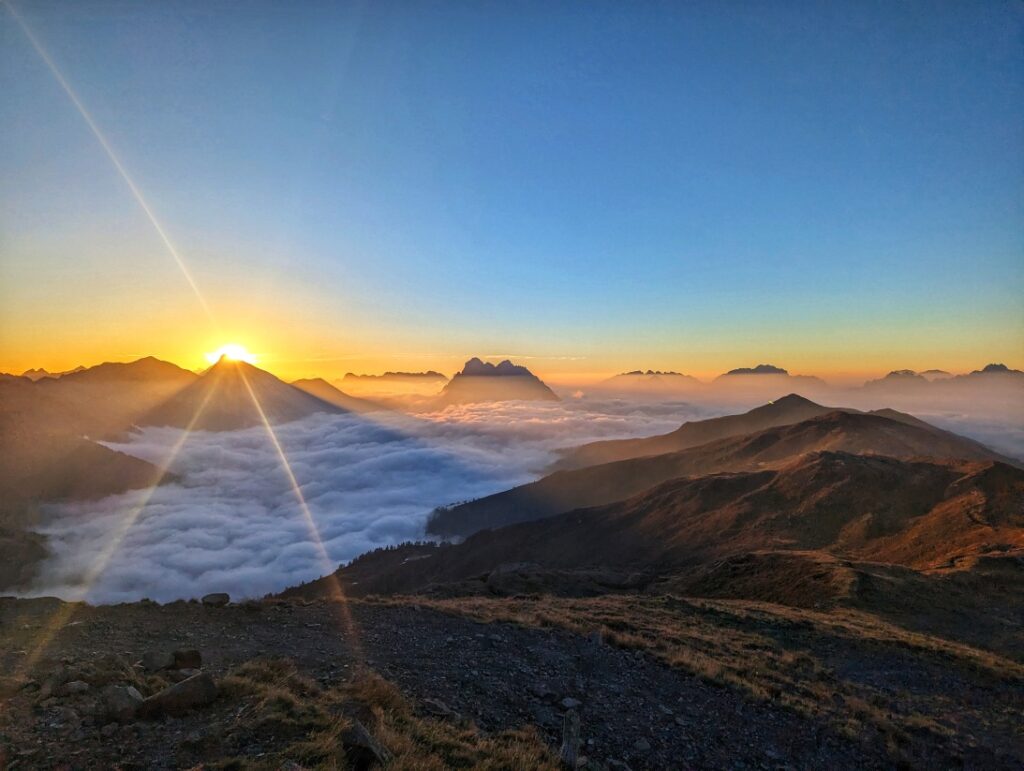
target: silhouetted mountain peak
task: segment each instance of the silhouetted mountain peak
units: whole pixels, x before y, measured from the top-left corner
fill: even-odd
[[[447,380],[448,378],[442,373],[432,370],[422,372],[387,371],[380,375],[372,374],[359,374],[351,372],[346,373],[343,378],[344,381],[355,380],[367,380],[371,381],[380,380]]]
[[[618,377],[643,376],[683,376],[682,373],[671,371],[660,371],[648,369],[649,370],[637,370],[621,373]]]
[[[766,374],[781,375],[788,375],[788,370],[769,364],[759,364],[752,368],[748,367],[734,369],[724,373],[727,375],[762,375]]]
[[[483,361],[476,356],[466,362],[461,372],[457,373],[456,377],[461,376],[477,377],[482,376],[533,376],[529,369],[524,366],[514,364],[509,360],[503,360],[497,365]]]
[[[243,361],[222,357],[193,382],[139,419],[141,425],[166,425],[216,431],[243,428],[259,424],[265,418],[271,422],[285,422],[302,418],[317,412],[344,412],[348,411],[313,394],[284,382],[271,373]]]
[[[796,393],[790,393],[765,405],[758,409],[767,410],[774,407],[776,411],[780,409],[791,409],[797,407],[820,407],[822,406]]]
[[[60,380],[70,383],[87,383],[117,381],[178,380],[185,382],[195,379],[196,375],[172,363],[161,360],[153,356],[147,356],[130,362],[107,362],[91,367],[74,371],[61,375]]]
[[[494,366],[475,357],[467,361],[462,371],[456,374],[439,395],[438,404],[445,406],[450,404],[494,401],[533,400],[558,401],[558,396],[537,377],[526,368],[505,360]]]
[[[976,370],[970,374],[1024,374],[1020,370],[1012,369],[1001,363],[990,363],[981,370]]]

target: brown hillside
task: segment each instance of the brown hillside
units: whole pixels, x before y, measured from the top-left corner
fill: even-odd
[[[901,458],[928,457],[986,460],[1003,458],[975,442],[938,430],[875,415],[834,411],[794,424],[773,427],[743,436],[722,439],[682,451],[554,473],[535,482],[460,505],[436,511],[428,525],[429,532],[443,536],[465,536],[482,529],[538,519],[573,509],[601,505],[628,498],[663,482],[681,477],[693,477],[728,471],[748,471],[777,467],[807,453],[827,451],[861,454],[868,453]]]

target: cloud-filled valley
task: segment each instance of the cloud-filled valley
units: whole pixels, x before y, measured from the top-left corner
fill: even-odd
[[[224,590],[236,598],[260,596],[319,576],[370,549],[423,536],[426,518],[435,506],[489,494],[531,479],[551,461],[557,448],[596,439],[646,435],[674,429],[681,421],[706,414],[681,402],[643,405],[580,400],[561,403],[511,402],[467,405],[416,418],[395,414],[369,420],[358,416],[321,414],[275,427],[276,434],[302,492],[324,550],[319,548],[271,440],[263,427],[227,432],[193,432],[169,465],[177,479],[152,491],[133,491],[98,500],[52,505],[44,528],[52,552],[38,572],[43,578],[30,594],[85,598],[93,602],[127,601],[147,597],[162,602]],[[179,429],[147,428],[128,442],[108,446],[151,462],[162,463],[182,437]]]

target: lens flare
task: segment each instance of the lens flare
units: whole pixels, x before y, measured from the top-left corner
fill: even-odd
[[[232,343],[221,346],[219,349],[205,354],[206,359],[210,364],[214,364],[219,361],[222,357],[226,357],[228,360],[241,361],[251,364],[256,364],[258,356],[248,351],[244,346]]]

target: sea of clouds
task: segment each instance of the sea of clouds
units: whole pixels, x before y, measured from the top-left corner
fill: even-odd
[[[556,449],[597,439],[649,435],[674,429],[684,420],[705,417],[712,413],[681,402],[651,404],[575,399],[559,403],[514,402],[468,405],[416,417],[397,414],[369,417],[319,414],[274,428],[308,508],[307,518],[272,441],[263,427],[227,432],[193,432],[169,465],[177,480],[150,491],[134,491],[97,500],[52,506],[44,531],[52,553],[42,565],[32,595],[51,595],[103,604],[149,598],[163,602],[223,590],[236,599],[261,596],[320,576],[370,549],[424,537],[426,520],[433,507],[486,495],[536,478],[556,456]],[[108,446],[154,463],[163,464],[183,435],[179,429],[148,428],[128,442]]]

